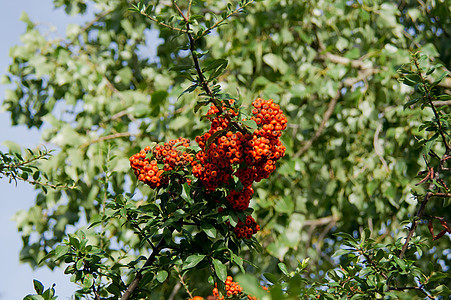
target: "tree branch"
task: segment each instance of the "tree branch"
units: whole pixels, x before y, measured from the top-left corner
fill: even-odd
[[[343,85],[340,85],[340,87],[337,91],[336,94],[331,100],[325,113],[324,114],[323,119],[320,125],[316,131],[313,137],[307,141],[299,151],[294,154],[295,159],[296,158],[302,156],[313,144],[321,135],[325,128],[327,122],[330,118],[340,97],[341,97],[341,89]]]
[[[87,142],[81,145],[80,148],[85,148],[90,145],[95,143],[118,138],[134,136],[137,136],[137,134],[133,134],[129,132],[124,132],[120,133],[117,133],[105,136],[100,137]]]
[[[156,257],[166,244],[164,237],[162,237],[159,242],[155,247],[148,259],[146,261],[142,268],[136,274],[136,275],[134,279],[128,287],[120,299],[121,300],[125,300],[129,299],[134,290],[138,287],[139,283],[143,276],[143,272],[145,268],[151,266],[155,260]]]

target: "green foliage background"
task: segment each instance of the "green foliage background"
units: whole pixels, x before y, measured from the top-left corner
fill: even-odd
[[[308,271],[316,278],[337,263],[330,256],[341,247],[341,238],[332,234],[344,231],[355,236],[365,228],[370,228],[377,242],[390,243],[406,235],[405,224],[399,223],[415,213],[417,203],[411,191],[423,192],[423,187],[413,185],[421,179],[416,175],[424,166],[421,149],[415,144],[427,133],[417,130],[421,119],[431,117],[432,112],[418,108],[403,110],[414,90],[399,82],[398,68],[409,61],[411,51],[418,50],[448,68],[451,63],[451,1],[331,1],[283,1],[263,0],[250,5],[244,14],[237,15],[203,38],[199,50],[210,50],[202,59],[204,64],[213,59],[229,59],[227,70],[219,79],[223,91],[240,98],[246,107],[257,97],[271,98],[281,106],[288,118],[288,128],[282,138],[288,152],[274,175],[256,185],[252,206],[262,230],[257,237],[263,247],[263,255],[246,251],[244,258],[257,265],[246,269],[257,274],[267,272],[278,273],[277,262],[284,261],[290,269],[297,267],[297,261],[310,256]],[[40,191],[33,207],[16,215],[16,220],[24,242],[21,259],[35,267],[46,254],[65,238],[67,226],[93,223],[105,212],[105,194],[117,195],[127,191],[139,193],[134,198],[150,202],[154,194],[148,187],[137,184],[129,168],[128,157],[153,142],[159,142],[182,136],[193,139],[208,127],[193,110],[198,99],[198,91],[178,97],[192,83],[170,68],[191,63],[188,52],[182,48],[187,42],[185,37],[151,23],[139,14],[128,12],[129,1],[108,1],[54,0],[55,7],[64,7],[68,14],[81,14],[88,8],[97,11],[94,19],[83,26],[70,25],[65,38],[50,38],[24,15],[27,29],[22,38],[23,45],[11,49],[12,62],[4,81],[16,85],[5,96],[3,105],[11,114],[12,123],[38,128],[47,124],[41,139],[58,150],[49,160],[41,162],[40,167],[52,181],[76,185],[78,189]],[[147,250],[132,231],[118,222],[109,222],[99,236],[87,230],[91,242],[100,246],[114,257],[119,257],[125,252],[146,254]],[[424,243],[431,248],[417,264],[426,269],[431,268],[428,262],[437,262],[446,273],[450,268],[449,237],[432,242],[430,238]],[[215,23],[214,14],[226,9],[225,1],[195,1],[193,10]],[[428,214],[451,218],[451,211],[445,203],[438,202],[428,207]],[[175,12],[162,1],[148,1],[156,6],[152,9],[165,20]],[[451,89],[450,77],[437,86],[441,92],[449,94]],[[420,225],[416,232],[428,236],[427,225]],[[162,295],[170,291],[171,281],[161,288]],[[148,54],[158,44],[156,58]],[[191,282],[195,286],[205,286],[205,282]],[[449,104],[441,107],[449,113]],[[54,262],[47,261],[49,267],[54,268]],[[149,37],[158,32],[159,39]]]

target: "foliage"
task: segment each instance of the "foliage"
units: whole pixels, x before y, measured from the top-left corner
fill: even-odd
[[[63,6],[68,13],[82,13],[96,2],[96,17],[84,26],[70,25],[65,39],[46,37],[26,15],[27,31],[22,37],[24,45],[11,49],[12,60],[6,82],[14,82],[18,87],[7,92],[3,105],[11,114],[12,122],[38,128],[47,123],[42,139],[59,147],[57,153],[38,167],[51,181],[75,183],[77,189],[48,190],[47,195],[39,194],[34,208],[18,214],[18,225],[24,236],[23,260],[35,267],[64,265],[81,288],[74,297],[115,298],[151,296],[156,299],[170,299],[209,294],[215,281],[220,290],[228,275],[239,273],[254,274],[236,277],[244,291],[261,298],[350,298],[355,299],[431,297],[449,295],[449,225],[449,160],[450,151],[449,74],[444,66],[450,66],[449,39],[450,6],[445,1],[420,4],[414,1],[235,1],[228,5],[222,1],[143,1],[130,6],[127,1],[55,1],[56,7]],[[239,213],[229,207],[226,197],[232,189],[241,190],[240,181],[229,182],[208,193],[195,175],[191,185],[175,178],[189,174],[191,169],[164,174],[170,177],[167,188],[150,190],[129,170],[129,157],[153,143],[162,143],[181,136],[192,139],[205,133],[213,118],[224,116],[222,110],[233,109],[242,116],[228,120],[233,131],[255,132],[258,122],[251,122],[250,102],[259,97],[274,100],[288,117],[287,132],[280,137],[287,151],[273,175],[255,186],[251,208]],[[238,240],[228,229],[252,213],[261,227],[256,239]],[[86,221],[91,226],[66,237],[66,227]],[[208,149],[221,132],[208,141],[205,149],[187,147],[194,153]],[[213,104],[218,111],[206,117],[208,106]],[[270,285],[269,294],[259,287],[261,283]],[[157,49],[156,57],[149,57],[149,49]],[[38,213],[45,218],[27,218]]]

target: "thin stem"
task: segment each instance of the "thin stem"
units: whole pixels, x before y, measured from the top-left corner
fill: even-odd
[[[188,8],[187,15],[188,20],[189,19],[191,11],[191,8],[193,0],[189,0]]]
[[[224,115],[227,120],[238,130],[244,134],[248,133],[246,129],[242,127],[236,122],[232,121],[229,114],[223,114],[224,110],[223,110],[221,102],[216,98],[214,94],[210,88],[209,83],[203,74],[196,51],[195,45],[195,41],[190,31],[190,26],[188,22],[186,22],[186,33],[188,37],[191,55],[194,63],[194,66],[198,75],[200,84],[205,92],[209,97],[211,102],[215,105],[218,110],[220,115]],[[178,9],[182,17],[187,20],[186,16]]]
[[[29,183],[35,185],[39,185],[52,188],[54,189],[58,188],[67,189],[74,189],[77,187],[74,185],[71,186],[54,184],[46,183],[42,182],[33,180],[25,179],[21,177],[15,176],[15,178],[17,178],[21,180]]]
[[[101,298],[95,286],[95,281],[93,284],[93,292],[95,296],[95,300],[101,300]]]
[[[143,11],[140,12],[140,13],[147,18],[156,23],[159,25],[169,28],[169,29],[181,32],[185,32],[186,34],[186,31],[182,29],[166,24],[147,14]]]
[[[11,165],[3,165],[2,168],[11,169],[17,169],[18,167],[26,165],[50,155],[50,151],[49,153],[46,149],[45,152],[37,155],[32,158],[31,159],[22,161],[22,162]]]
[[[184,280],[184,278],[180,273],[177,267],[176,270],[176,271],[178,275],[179,279],[179,280],[188,294],[190,298],[193,298],[193,296],[191,292],[190,291],[188,286]]]

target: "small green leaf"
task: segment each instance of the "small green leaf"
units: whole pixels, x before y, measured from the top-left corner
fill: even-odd
[[[257,123],[253,120],[245,120],[247,121],[242,121],[242,124],[247,127],[253,130],[256,130],[258,127]]]
[[[220,260],[213,258],[212,261],[215,271],[215,272],[219,279],[224,283],[227,277],[227,269],[226,267]]]
[[[438,79],[433,82],[431,86],[433,87],[440,83],[445,77],[449,75],[449,72],[444,72]]]
[[[168,276],[168,272],[164,270],[160,270],[160,272],[159,270],[156,276],[156,279],[161,283],[162,283],[166,280]]]
[[[182,270],[184,270],[189,269],[194,267],[205,258],[205,255],[199,254],[188,256],[184,263]]]
[[[193,84],[182,92],[177,99],[177,100],[186,93],[190,93],[194,91],[198,86],[197,84]]]
[[[53,259],[57,260],[61,258],[63,256],[69,252],[70,248],[70,246],[68,245],[58,245],[55,250],[54,254],[55,258]]]
[[[280,262],[279,264],[278,262],[278,266],[281,271],[286,275],[288,275],[289,274],[286,266],[284,263]]]
[[[83,281],[82,285],[85,290],[90,289],[92,286],[94,282],[94,278],[92,274],[86,274],[83,279]]]
[[[217,232],[215,227],[211,224],[206,222],[202,222],[201,225],[201,229],[211,238],[216,238],[216,234]]]
[[[33,281],[34,288],[37,294],[40,295],[43,293],[44,289],[44,288],[43,284],[39,281],[35,279]]]

